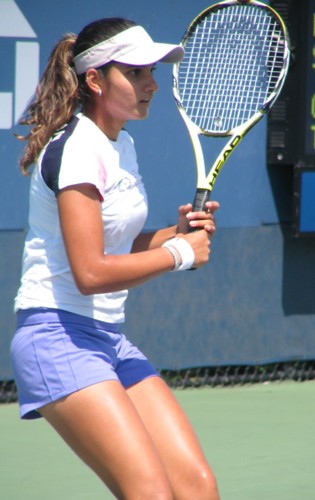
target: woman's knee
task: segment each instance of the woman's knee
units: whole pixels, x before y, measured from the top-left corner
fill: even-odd
[[[182,498],[188,499],[195,498],[199,500],[219,500],[219,495],[217,483],[216,479],[213,473],[210,468],[204,468],[200,467],[202,468],[191,472],[193,473],[186,478],[186,483],[184,486],[185,490],[184,494]]]
[[[199,494],[195,497],[200,499],[215,500],[219,500],[219,495],[217,483],[216,479],[214,475],[211,471],[204,471],[200,474],[198,483],[199,485]]]

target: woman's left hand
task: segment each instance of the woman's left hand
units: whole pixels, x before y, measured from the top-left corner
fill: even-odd
[[[190,204],[180,206],[178,210],[178,218],[177,233],[182,233],[184,234],[189,232],[189,228],[194,229],[203,229],[209,233],[209,235],[213,235],[216,229],[216,222],[213,214],[219,207],[219,203],[215,201],[208,201],[206,204],[206,211],[196,212],[192,212],[192,205]]]

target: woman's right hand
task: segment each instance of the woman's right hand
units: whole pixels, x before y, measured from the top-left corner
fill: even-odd
[[[210,244],[211,246],[210,238],[210,234],[205,230],[200,230],[185,234],[178,234],[177,236],[178,238],[182,237],[190,244],[193,250],[195,257],[194,261],[193,268],[198,268],[204,265],[208,262],[210,254]]]

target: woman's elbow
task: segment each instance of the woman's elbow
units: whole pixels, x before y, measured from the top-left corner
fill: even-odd
[[[102,274],[97,270],[90,269],[92,270],[85,269],[85,270],[73,274],[77,289],[82,295],[87,296],[95,294],[109,293],[117,291],[122,289],[123,287],[119,285],[111,274],[110,269],[105,273]]]
[[[81,295],[87,296],[92,295],[98,293],[105,293],[109,291],[105,282],[101,288],[100,281],[94,273],[84,271],[79,273],[73,273],[75,283],[78,290]]]

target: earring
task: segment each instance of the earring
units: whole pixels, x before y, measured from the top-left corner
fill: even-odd
[[[98,89],[98,96],[102,96],[102,90],[100,89]]]

